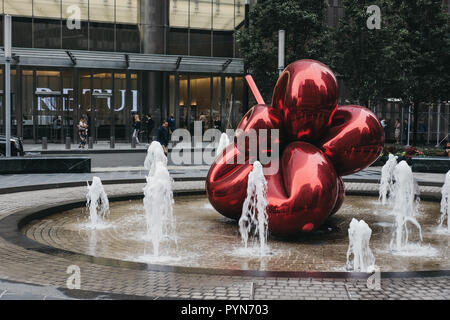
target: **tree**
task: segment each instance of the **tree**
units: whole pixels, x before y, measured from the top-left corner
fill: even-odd
[[[449,16],[446,11],[441,0],[417,0],[413,1],[403,0],[391,0],[392,24],[392,33],[394,37],[392,44],[394,59],[393,70],[401,70],[396,88],[404,101],[413,105],[414,109],[413,137],[412,144],[416,146],[417,138],[417,130],[420,104],[424,102],[431,102],[441,99],[449,99],[450,67],[450,33]]]
[[[388,1],[384,0],[377,1],[371,0],[344,0],[343,5],[345,16],[340,22],[337,28],[333,30],[333,42],[334,48],[333,52],[332,65],[343,80],[350,93],[351,98],[361,104],[367,106],[370,100],[379,100],[386,96],[389,96],[397,75],[390,67],[392,64],[394,57],[391,44],[393,37],[389,21],[384,18],[387,13],[384,9],[386,9]],[[367,8],[372,5],[377,5],[381,10],[381,20],[380,29],[375,28],[370,29],[367,22],[373,13],[367,13]]]
[[[250,25],[248,30],[243,29],[238,32],[236,36],[242,55],[266,102],[270,102],[275,84],[278,78],[278,30],[283,29],[286,33],[286,64],[301,59],[316,59],[325,63],[329,62],[328,54],[331,49],[330,33],[326,23],[326,1],[320,0],[271,0],[269,1],[258,1],[250,11]]]

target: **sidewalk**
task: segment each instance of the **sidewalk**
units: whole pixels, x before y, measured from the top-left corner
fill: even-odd
[[[26,153],[55,154],[62,154],[66,153],[69,154],[80,153],[84,154],[95,153],[123,153],[142,152],[146,152],[150,144],[146,143],[135,144],[137,145],[133,149],[131,143],[115,143],[115,147],[111,149],[109,141],[100,141],[92,145],[94,149],[89,149],[87,144],[85,149],[78,148],[79,144],[71,144],[70,149],[66,149],[65,144],[55,143],[47,143],[47,149],[42,149],[42,144],[24,144],[24,150]],[[198,144],[194,147],[191,144],[181,143],[174,144],[169,142],[169,150],[182,148],[185,149],[187,148],[196,150],[205,149],[212,149],[209,142],[202,142],[204,143]]]

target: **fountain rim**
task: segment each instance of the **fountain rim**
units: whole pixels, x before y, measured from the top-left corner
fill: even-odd
[[[100,265],[124,268],[134,270],[144,270],[158,272],[165,272],[189,274],[198,274],[232,276],[265,277],[277,277],[284,278],[288,277],[307,278],[350,279],[366,279],[374,273],[335,271],[326,272],[322,271],[269,271],[234,269],[226,269],[178,266],[128,261],[111,258],[99,257],[54,247],[38,242],[28,237],[20,231],[23,227],[34,220],[39,220],[54,214],[78,208],[83,208],[86,204],[85,199],[75,199],[55,204],[28,208],[8,215],[0,220],[0,237],[8,242],[28,250],[76,261],[81,261]],[[421,278],[450,276],[450,270],[428,270],[424,271],[380,272],[382,278]],[[143,199],[143,194],[138,193],[116,195],[108,197],[110,202],[117,202]],[[181,197],[207,194],[204,189],[200,189],[174,191],[174,197]],[[375,196],[365,191],[359,192],[354,191],[346,195]],[[438,202],[437,197],[427,197],[427,201]]]

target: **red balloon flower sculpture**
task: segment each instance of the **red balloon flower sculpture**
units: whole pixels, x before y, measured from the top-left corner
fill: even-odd
[[[317,228],[331,215],[338,211],[344,200],[344,184],[340,177],[360,171],[373,163],[381,152],[384,142],[384,132],[376,116],[366,108],[354,105],[338,106],[338,87],[336,79],[332,71],[322,63],[312,60],[300,60],[289,65],[281,75],[275,87],[271,106],[265,104],[250,77],[246,79],[258,103],[243,118],[238,126],[244,134],[253,128],[257,133],[262,129],[268,129],[270,140],[270,129],[279,129],[279,138],[261,152],[270,153],[276,142],[281,154],[273,159],[269,165],[277,165],[279,169],[276,173],[265,176],[267,181],[267,200],[268,228],[272,234],[288,236],[301,232],[309,232]],[[217,158],[209,170],[206,182],[207,195],[214,208],[224,216],[239,220],[246,195],[247,178],[252,168],[252,163],[258,159],[246,150],[239,150],[235,139]],[[245,163],[238,164],[236,160],[241,152],[245,152]],[[259,140],[257,145],[261,148]]]

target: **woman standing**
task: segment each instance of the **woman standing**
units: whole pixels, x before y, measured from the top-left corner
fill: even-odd
[[[138,136],[141,128],[141,122],[138,114],[135,114],[134,117],[133,128],[133,132],[132,137],[135,137],[136,139],[137,144],[141,143],[139,141],[139,140]]]
[[[399,144],[400,143],[400,139],[401,127],[400,120],[398,119],[396,119],[395,125],[395,129],[394,133],[396,142],[396,144]]]
[[[80,139],[80,143],[79,148],[85,149],[83,148],[85,148],[88,132],[88,126],[86,122],[86,118],[83,116],[82,116],[78,125],[78,131]]]

